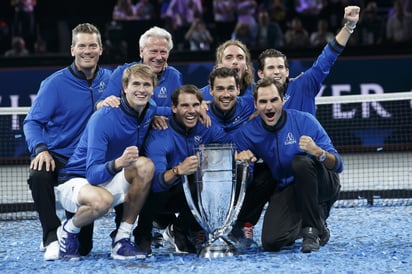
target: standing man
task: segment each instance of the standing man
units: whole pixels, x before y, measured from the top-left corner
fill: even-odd
[[[69,66],[54,73],[42,82],[36,98],[24,121],[23,129],[32,159],[28,181],[39,217],[43,232],[41,250],[45,251],[44,260],[54,260],[58,259],[59,246],[57,240],[56,230],[61,224],[56,212],[54,188],[57,184],[57,176],[60,169],[66,164],[67,160],[72,154],[88,121],[94,110],[94,106],[107,86],[112,71],[98,67],[98,62],[103,51],[100,31],[94,26],[88,23],[83,23],[75,27],[72,32],[71,54],[74,58],[74,62]],[[80,237],[81,244],[79,249],[80,255],[87,255],[92,247],[92,240],[93,226],[91,225],[83,228]]]
[[[237,75],[238,73],[240,91],[239,96],[248,96],[251,100],[253,91],[254,83],[254,71],[250,53],[246,45],[241,42],[237,40],[228,40],[220,45],[217,49],[216,52],[215,68],[224,67],[230,68],[236,71]],[[213,99],[210,93],[210,87],[211,86],[207,85],[200,90],[203,94],[205,102],[204,103],[210,104]]]
[[[137,64],[125,69],[122,80],[123,93],[119,108],[105,107],[96,112],[91,118],[74,153],[65,167],[60,171],[59,181],[65,182],[57,187],[57,193],[63,207],[68,211],[75,213],[74,217],[65,221],[58,231],[61,258],[71,260],[81,258],[78,249],[78,233],[82,227],[89,224],[106,213],[110,207],[124,203],[124,208],[120,224],[116,234],[113,238],[112,245],[111,257],[120,260],[136,258],[145,258],[146,254],[138,249],[130,240],[132,228],[149,192],[154,170],[153,162],[148,158],[141,156],[140,150],[155,113],[156,105],[151,99],[157,80],[157,76],[148,65]]]
[[[308,113],[290,109],[283,109],[283,91],[281,85],[272,78],[262,78],[256,85],[254,95],[254,102],[259,115],[243,126],[236,136],[236,142],[239,150],[238,159],[253,162],[260,158],[268,165],[271,173],[267,179],[273,183],[272,191],[267,193],[265,202],[269,202],[264,218],[262,229],[262,247],[268,251],[277,251],[286,246],[293,244],[301,232],[303,238],[301,252],[306,253],[316,251],[329,240],[329,232],[325,224],[326,219],[329,215],[329,211],[325,211],[322,204],[335,201],[340,189],[339,173],[343,171],[343,162],[341,157],[334,147],[328,135],[314,116]],[[254,204],[248,203],[248,207],[253,208]],[[250,191],[249,195],[254,195]]]
[[[151,255],[151,232],[153,219],[160,213],[180,213],[166,229],[164,235],[175,247],[177,253],[196,253],[195,245],[189,240],[189,234],[194,227],[196,231],[201,231],[194,218],[187,204],[184,194],[182,183],[182,176],[193,174],[196,170],[199,162],[194,149],[202,144],[217,143],[232,143],[232,138],[218,126],[207,127],[198,121],[199,113],[203,97],[198,88],[192,85],[183,85],[172,94],[172,109],[173,115],[168,121],[168,127],[164,130],[151,130],[144,147],[144,154],[155,162],[156,167],[152,184],[152,190],[139,216],[138,225],[134,231],[135,241],[140,248]]]
[[[155,26],[146,31],[139,39],[139,50],[142,63],[150,66],[157,75],[158,79],[158,84],[154,91],[153,100],[156,102],[157,106],[166,107],[171,107],[171,95],[174,90],[183,84],[182,74],[175,68],[167,64],[170,52],[173,47],[173,42],[171,34],[164,29]],[[99,108],[103,105],[109,105],[115,107],[119,105],[119,98],[122,90],[121,81],[123,71],[127,68],[137,63],[136,61],[131,63],[126,63],[118,67],[114,70],[107,89],[102,95],[101,100],[108,97],[112,99],[106,102],[102,101],[98,102],[97,108]],[[169,113],[165,112],[166,117]]]
[[[331,68],[339,56],[342,52],[354,30],[359,19],[360,8],[356,6],[346,6],[344,12],[344,16],[345,24],[335,37],[335,39],[326,45],[314,64],[306,71],[294,79],[289,79],[289,67],[286,55],[275,49],[268,49],[262,52],[258,58],[258,74],[259,78],[270,77],[274,79],[282,85],[285,91],[284,104],[284,109],[294,109],[310,113],[315,116],[316,114],[315,98],[321,89],[323,82],[329,74]],[[265,180],[269,171],[265,163],[260,161],[254,164],[254,177],[253,182],[248,188],[243,207],[239,214],[233,233],[238,242],[252,243],[247,238],[253,240],[253,226],[258,222],[267,199],[258,198],[258,193],[264,196],[271,191],[272,183]],[[335,201],[331,201],[325,210],[329,212]],[[253,208],[247,206],[250,199],[255,206]],[[255,200],[260,200],[261,204],[255,204]],[[245,211],[245,207],[249,207],[249,211]],[[249,190],[254,195],[248,195]]]
[[[312,66],[302,74],[292,80],[289,77],[289,65],[286,55],[275,49],[267,49],[260,54],[258,58],[258,74],[259,78],[272,77],[283,85],[285,90],[285,101],[284,108],[301,110],[316,115],[315,97],[321,89],[323,82],[329,74],[331,68],[344,49],[354,30],[359,19],[360,8],[356,6],[346,6],[344,12],[344,18],[345,24],[337,34],[334,39],[325,46],[322,52]]]

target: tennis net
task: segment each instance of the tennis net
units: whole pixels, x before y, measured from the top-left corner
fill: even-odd
[[[327,131],[336,147],[341,154],[345,164],[345,169],[341,176],[342,191],[336,206],[381,205],[411,205],[412,196],[412,92],[393,92],[384,94],[320,97],[316,99],[317,109],[317,118]],[[0,220],[37,217],[27,181],[29,164],[29,157],[22,128],[22,122],[28,110],[27,106],[18,108],[0,108]]]

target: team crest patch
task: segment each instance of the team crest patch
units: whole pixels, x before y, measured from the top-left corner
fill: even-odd
[[[161,87],[158,94],[158,98],[167,98],[167,91],[166,87]]]
[[[285,142],[285,145],[289,145],[297,143],[296,139],[290,131],[287,135]]]
[[[98,92],[100,93],[104,93],[102,92],[104,91],[106,87],[106,83],[102,81],[99,83],[98,90]]]

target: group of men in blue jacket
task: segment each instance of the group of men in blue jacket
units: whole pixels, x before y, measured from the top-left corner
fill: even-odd
[[[253,68],[249,52],[241,42],[230,40],[218,47],[215,67],[209,77],[209,86],[200,90],[192,85],[183,85],[182,75],[166,62],[173,45],[172,38],[167,31],[154,26],[141,36],[139,45],[142,61],[120,66],[112,72],[97,66],[102,49],[100,32],[91,24],[81,24],[73,29],[71,51],[74,61],[72,65],[53,74],[42,82],[37,97],[24,122],[24,130],[29,149],[33,156],[30,168],[29,184],[43,230],[42,248],[45,260],[67,259],[76,260],[92,251],[93,221],[106,213],[111,207],[122,205],[116,220],[116,229],[112,236],[112,259],[146,258],[152,254],[151,246],[153,222],[165,212],[168,224],[164,234],[174,245],[178,253],[197,253],[196,245],[190,237],[192,233],[201,234],[202,229],[195,221],[185,201],[182,186],[182,176],[194,174],[198,164],[194,149],[201,144],[216,143],[234,143],[239,151],[237,158],[252,165],[244,203],[230,236],[236,245],[248,247],[255,243],[247,229],[257,224],[264,206],[268,205],[263,219],[261,242],[264,250],[275,251],[294,244],[297,239],[302,238],[301,251],[305,253],[316,251],[330,240],[326,221],[333,203],[337,200],[340,188],[338,173],[343,170],[343,161],[327,134],[315,117],[315,97],[334,62],[343,50],[359,19],[359,7],[347,6],[344,13],[345,24],[333,40],[327,44],[312,67],[294,79],[290,79],[287,58],[281,52],[271,49],[262,52],[258,60],[258,75],[261,79],[255,84],[253,80]],[[68,218],[62,224],[56,213],[54,190]],[[179,213],[177,217],[168,219],[173,213]]]

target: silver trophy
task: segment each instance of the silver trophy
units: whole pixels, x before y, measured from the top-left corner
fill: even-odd
[[[184,177],[183,188],[189,206],[195,218],[208,235],[207,242],[203,244],[198,254],[201,257],[210,258],[232,256],[238,253],[236,249],[227,238],[227,234],[231,231],[233,225],[236,220],[244,199],[246,187],[247,164],[235,160],[235,150],[234,146],[230,144],[219,145],[202,145],[195,150],[199,158],[199,165],[194,177],[194,181],[189,181],[186,175]]]

